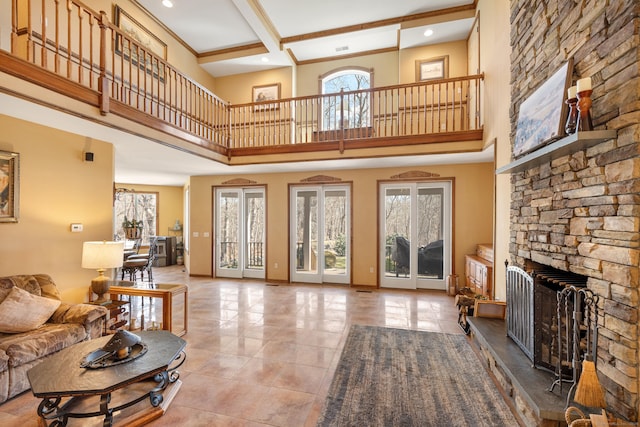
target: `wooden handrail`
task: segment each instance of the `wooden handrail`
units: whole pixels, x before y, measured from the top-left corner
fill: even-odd
[[[161,128],[190,135],[187,140],[217,152],[254,148],[338,142],[341,151],[345,141],[390,138],[400,139],[414,136],[458,133],[462,135],[480,130],[480,82],[485,78],[482,74],[329,94],[313,95],[232,105],[222,100],[213,93],[175,68],[150,47],[145,46],[112,24],[104,11],[95,12],[78,0],[12,0],[11,54],[72,83],[96,92],[101,115],[116,114],[148,125],[150,117],[165,124]],[[69,86],[38,81],[42,85],[67,94],[60,87]]]

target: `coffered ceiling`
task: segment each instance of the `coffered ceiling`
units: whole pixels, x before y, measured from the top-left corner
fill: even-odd
[[[198,57],[202,67],[215,77],[257,71],[374,52],[379,52],[466,39],[472,26],[475,13],[473,0],[278,0],[171,0],[174,7],[166,8],[161,0],[133,0],[181,40]],[[424,34],[430,28],[434,33],[426,38]]]

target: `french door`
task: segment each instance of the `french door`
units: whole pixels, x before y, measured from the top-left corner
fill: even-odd
[[[380,226],[380,258],[381,272],[380,283],[382,287],[412,289],[422,288],[446,290],[446,277],[451,273],[451,221],[452,215],[451,192],[451,182],[438,182],[390,183],[380,185],[379,222]]]
[[[297,186],[291,187],[290,208],[291,227],[290,234],[290,273],[292,281],[311,283],[328,283],[349,284],[351,275],[350,268],[351,215],[350,186],[342,185],[322,185],[318,186]]]
[[[214,254],[216,270],[216,276],[223,277],[246,278],[265,278],[265,193],[264,188],[216,188],[215,193],[215,250]]]

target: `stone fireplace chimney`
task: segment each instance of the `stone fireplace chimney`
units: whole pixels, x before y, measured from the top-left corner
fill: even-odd
[[[586,276],[588,288],[599,297],[599,337],[596,362],[598,375],[606,391],[607,411],[624,420],[638,422],[639,388],[639,342],[638,327],[640,236],[640,89],[639,58],[640,3],[636,0],[600,1],[549,1],[512,0],[511,5],[511,83],[512,105],[511,116],[512,142],[515,136],[518,106],[564,62],[573,57],[573,81],[590,76],[593,83],[592,119],[595,130],[614,130],[613,137],[588,144],[576,144],[569,152],[551,153],[548,159],[511,172],[510,262],[523,268],[530,261]]]

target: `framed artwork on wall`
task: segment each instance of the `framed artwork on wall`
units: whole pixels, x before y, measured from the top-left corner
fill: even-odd
[[[19,153],[0,151],[0,222],[18,222],[19,204]]]
[[[272,83],[274,84],[261,85],[252,87],[252,102],[259,102],[279,100],[280,96],[281,83]],[[277,108],[277,104],[260,104],[255,107],[256,110],[272,109]]]
[[[167,60],[167,45],[161,40],[140,24],[120,7],[116,5],[114,8],[114,23],[126,36],[116,33],[115,48],[116,53],[123,56],[126,60],[130,60],[133,64],[145,69],[150,73],[159,78],[164,80],[164,67],[150,53],[164,60]],[[141,55],[146,56],[141,62],[140,58]]]
[[[548,144],[564,136],[564,123],[566,119],[566,110],[565,95],[571,83],[573,68],[573,60],[568,60],[548,79],[520,104],[517,123],[516,134],[513,149],[513,157],[515,158]]]
[[[437,57],[421,60],[416,60],[416,81],[421,81],[448,78],[449,56],[445,55],[446,56]]]
[[[129,37],[146,49],[165,60],[167,59],[167,45],[161,40],[140,24],[120,7],[116,5],[114,11],[114,24]]]

